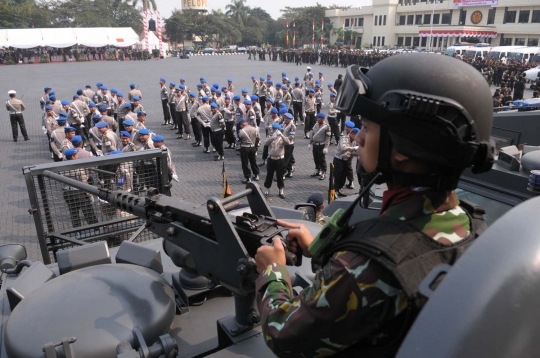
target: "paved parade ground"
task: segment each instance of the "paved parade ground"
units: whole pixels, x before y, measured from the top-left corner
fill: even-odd
[[[296,75],[302,78],[306,70],[306,65],[298,66],[292,63],[247,60],[247,55],[199,56],[186,60],[175,58],[156,61],[145,61],[69,63],[5,66],[0,66],[0,93],[4,100],[8,99],[7,92],[12,89],[17,91],[17,96],[23,100],[27,109],[23,114],[31,141],[24,142],[21,136],[16,144],[12,139],[8,112],[3,108],[0,123],[0,144],[1,148],[0,167],[0,244],[20,243],[25,245],[31,260],[41,259],[33,218],[28,212],[30,205],[24,178],[20,169],[24,166],[51,162],[46,136],[41,132],[41,113],[39,102],[45,86],[52,87],[59,100],[71,100],[76,90],[90,83],[95,91],[95,84],[100,81],[110,88],[115,87],[127,97],[130,82],[136,83],[143,94],[142,104],[147,112],[147,128],[165,137],[165,143],[170,150],[180,179],[179,183],[173,181],[172,195],[202,205],[210,196],[221,196],[221,161],[214,161],[214,154],[203,154],[203,147],[193,148],[190,140],[177,139],[171,126],[162,126],[163,116],[161,107],[159,77],[178,83],[181,77],[191,89],[195,89],[200,77],[205,77],[210,86],[214,83],[224,86],[228,77],[233,79],[237,95],[244,86],[252,92],[251,75],[259,77],[272,74],[274,80],[280,81],[283,70],[293,82]],[[270,205],[292,207],[297,203],[305,202],[312,193],[319,192],[326,198],[329,180],[322,181],[309,176],[315,171],[311,151],[307,148],[308,140],[303,138],[303,126],[298,126],[295,149],[296,167],[294,177],[285,181],[285,200],[279,199],[277,186],[275,182],[270,190]],[[233,193],[243,189],[240,157],[235,150],[225,150],[226,171]],[[344,73],[344,68],[312,65],[312,73],[324,72],[324,88],[335,80],[340,73]],[[336,147],[330,146],[326,162],[331,163]],[[266,174],[264,167],[261,172],[259,186],[263,183]],[[323,96],[325,104],[329,101],[327,89]],[[344,188],[344,193],[353,194],[353,190]],[[262,146],[256,161],[261,161]],[[530,90],[526,90],[526,96],[530,97]]]
[[[142,104],[147,112],[146,126],[156,133],[165,136],[165,143],[172,152],[173,159],[180,179],[179,183],[173,181],[172,195],[195,203],[205,204],[207,198],[221,195],[221,176],[222,162],[215,162],[213,154],[203,154],[203,147],[193,148],[190,140],[177,139],[171,126],[161,126],[163,118],[159,93],[159,77],[178,83],[180,78],[184,78],[189,88],[194,89],[200,77],[205,77],[210,86],[214,83],[224,86],[228,77],[234,79],[235,93],[240,94],[241,88],[246,87],[251,92],[251,75],[259,77],[271,73],[274,79],[280,81],[283,70],[294,83],[294,76],[303,77],[307,66],[279,62],[247,60],[247,55],[215,56],[194,56],[187,60],[172,58],[156,61],[65,63],[6,66],[0,66],[0,94],[5,102],[8,98],[7,92],[12,89],[17,91],[17,97],[23,101],[27,109],[23,112],[30,139],[27,143],[20,137],[17,143],[13,143],[8,113],[3,105],[0,119],[0,191],[2,195],[0,201],[0,244],[19,243],[26,245],[30,260],[41,259],[33,218],[28,212],[30,205],[23,175],[21,170],[23,166],[52,162],[48,148],[46,136],[41,132],[41,113],[39,102],[45,86],[52,87],[59,100],[71,100],[76,90],[90,83],[95,91],[95,84],[100,81],[110,88],[115,87],[127,97],[130,82],[136,83],[143,94]],[[303,138],[303,126],[299,126],[294,153],[296,160],[294,177],[285,181],[285,200],[279,199],[277,186],[275,182],[270,190],[270,205],[293,207],[295,203],[305,202],[312,193],[319,192],[326,196],[328,182],[309,177],[315,171],[311,151],[307,147],[308,140]],[[226,173],[233,193],[243,189],[240,156],[233,150],[225,150]],[[312,71],[316,74],[320,71],[324,72],[325,85],[334,81],[339,73],[345,73],[343,68],[312,65]],[[331,145],[326,159],[330,165],[336,147]],[[266,173],[262,168],[260,186],[264,180]],[[328,94],[324,93],[324,103],[328,103]],[[352,189],[344,189],[344,193],[353,193]],[[256,161],[260,162],[261,147]]]

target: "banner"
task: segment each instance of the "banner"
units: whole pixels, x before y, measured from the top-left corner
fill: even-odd
[[[453,0],[453,7],[458,7],[477,6],[483,6],[498,5],[498,0]]]

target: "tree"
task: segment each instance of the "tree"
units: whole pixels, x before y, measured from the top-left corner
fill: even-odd
[[[283,14],[278,21],[283,20],[289,22],[289,30],[292,30],[291,25],[293,21],[296,23],[296,42],[297,46],[301,46],[303,44],[311,44],[313,30],[312,27],[312,21],[315,20],[315,43],[318,44],[320,40],[321,26],[321,20],[324,20],[325,23],[323,39],[329,39],[333,27],[330,21],[330,19],[325,17],[326,8],[318,3],[315,6],[301,7],[294,8],[290,7],[286,7],[281,11]]]
[[[157,6],[155,0],[141,0],[142,5],[142,9],[143,11],[150,10],[157,10]],[[132,0],[132,6],[135,7],[138,5],[139,1],[140,0]]]
[[[226,5],[226,15],[230,16],[236,23],[243,27],[249,14],[249,7],[244,4],[247,0],[231,0],[231,3]]]

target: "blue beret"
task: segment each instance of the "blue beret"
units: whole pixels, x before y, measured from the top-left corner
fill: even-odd
[[[176,83],[174,82],[170,82],[170,85],[174,87],[176,87]]]
[[[226,91],[227,90],[228,91],[227,87],[223,86],[221,89],[222,91]]]
[[[315,81],[316,84],[320,84],[320,80],[318,79],[316,80]]]
[[[91,85],[90,84],[86,84],[85,87],[86,88],[91,88]]]
[[[252,101],[250,100],[245,100],[244,103],[246,105],[252,105]]]
[[[64,131],[67,132],[76,132],[76,129],[75,128],[70,126],[66,126],[65,128],[64,126]]]
[[[293,115],[290,113],[288,112],[284,114],[285,117],[289,119],[293,119]]]
[[[185,79],[182,78],[181,77],[179,81],[181,82],[185,82]]]
[[[184,89],[186,88],[185,85],[181,84],[180,83],[179,88]]]
[[[68,114],[64,111],[60,111],[62,112],[59,112],[59,116],[62,117],[67,118]]]
[[[71,139],[72,144],[73,143],[81,143],[82,141],[82,137],[79,135],[77,135],[75,136]]]
[[[139,129],[138,133],[144,135],[148,135],[150,134],[150,130],[145,128],[144,128],[140,130]]]
[[[287,113],[287,109],[285,108],[283,108],[279,110],[279,114],[283,114]]]
[[[355,126],[354,122],[350,121],[345,121],[345,126],[346,126],[350,128],[354,128]]]
[[[119,91],[115,88],[111,88],[110,92],[111,90],[111,93],[116,93]]]
[[[129,132],[125,131],[122,131],[120,132],[121,136],[126,137],[131,137],[131,134]],[[124,120],[124,125],[126,124]]]
[[[275,122],[272,124],[272,128],[275,129],[281,129],[281,125],[279,123]]]
[[[130,108],[131,110],[132,107],[130,103],[126,103],[121,107],[126,108]]]
[[[225,97],[226,100],[230,100],[230,98],[228,95],[226,96]]]
[[[199,82],[196,86],[196,87],[201,88],[202,86],[201,82],[200,84]]]
[[[107,107],[103,105],[101,106],[99,106],[98,109],[100,112],[107,111]]]
[[[283,86],[282,89],[283,90],[288,90],[288,87],[287,86]]]
[[[196,94],[192,92],[190,92],[189,96],[192,97],[196,97]]]
[[[76,93],[80,95],[81,94],[83,93],[83,90],[81,89],[77,89]]]
[[[352,133],[356,133],[355,134],[359,132],[361,130],[358,128],[353,128],[352,131]]]
[[[124,120],[123,124],[125,125],[123,126],[132,126],[134,125],[134,121],[130,119],[126,119],[128,120]]]
[[[135,88],[135,84],[133,83],[132,83],[128,86],[131,88]]]
[[[123,152],[118,150],[116,150],[111,152],[108,154],[111,155],[123,154]]]
[[[211,108],[216,108],[216,109],[220,107],[216,104],[218,103],[213,102],[210,104]]]
[[[265,78],[261,76],[260,79],[260,81],[264,81],[265,79]]]
[[[322,75],[323,73],[324,72],[320,72],[318,73]]]
[[[175,91],[181,91],[181,88],[179,87],[174,88]]]
[[[233,81],[230,77],[229,79],[228,77],[227,82],[233,82]]]
[[[300,83],[299,82],[295,82],[295,86],[300,86]]]
[[[255,79],[257,77],[253,75],[252,74],[251,79]]]
[[[55,92],[53,91],[49,93],[49,96],[55,96]]]
[[[152,138],[153,142],[162,142],[164,141],[164,137],[161,135],[156,135]]]
[[[107,127],[107,123],[102,121],[100,122],[98,122],[95,126],[100,129]]]
[[[203,77],[201,77],[200,80],[201,81],[205,80],[205,78]]]
[[[336,97],[338,96],[334,93],[331,93],[330,96],[331,98]]]
[[[206,79],[202,79],[201,82],[203,83],[207,83]]]
[[[323,113],[321,112],[317,114],[316,117],[319,118],[324,118],[327,116]]]
[[[146,115],[146,112],[142,111],[138,111],[137,113],[137,117],[138,116]]]
[[[214,83],[212,86],[212,87],[217,89],[218,87],[219,89],[219,84],[218,83]]]
[[[240,95],[236,95],[233,97],[233,100],[236,100],[234,101],[238,100],[239,102],[240,98],[241,100]]]
[[[276,87],[281,87],[282,85],[282,84],[278,82],[277,84],[276,82]]]
[[[218,89],[216,89],[215,92],[217,94],[222,94],[222,91]]]
[[[266,76],[271,78],[273,76],[270,74],[266,74],[268,75]]]
[[[90,107],[92,108],[97,106],[96,105],[94,102],[90,101],[88,105]]]
[[[47,110],[51,110],[54,108],[52,107],[47,105],[46,107],[45,105],[45,109]]]
[[[58,123],[65,123],[67,120],[67,118],[65,117],[60,116],[57,120]]]
[[[55,100],[56,98],[56,96],[54,95],[49,95],[49,97],[51,100]]]
[[[286,72],[282,72],[282,76],[285,77],[286,76]]]
[[[53,104],[53,101],[49,100],[46,101],[47,106],[49,104]]]
[[[140,101],[140,97],[138,96],[133,96],[133,100],[138,101]]]
[[[333,87],[333,84],[329,84],[326,86],[330,87]]]
[[[123,94],[119,92],[117,93],[117,97],[123,97]]]
[[[51,87],[45,87],[44,90],[45,91],[51,90]]]
[[[274,99],[269,97],[265,100],[267,101],[273,104],[274,104]]]
[[[75,99],[80,98],[79,95],[76,94],[71,98]]]
[[[63,105],[69,105],[70,103],[70,102],[66,100],[62,100],[61,103]]]
[[[97,81],[96,86],[101,86],[104,84],[102,82],[98,82]]]
[[[267,80],[267,84],[273,84],[273,81],[271,80]]]
[[[287,106],[286,104],[282,102],[282,103],[279,104],[280,109],[281,108],[285,108],[286,110]]]
[[[211,87],[210,90],[210,91],[215,93],[216,89],[215,87]]]
[[[309,76],[312,77],[313,75],[313,73],[309,73]]]
[[[239,125],[245,122],[245,119],[244,118],[240,118],[237,123]]]
[[[63,154],[70,157],[76,154],[77,152],[78,151],[74,148],[69,148],[65,150]]]
[[[315,87],[318,88],[320,88],[320,83],[317,83]]]
[[[278,114],[278,112],[277,108],[273,107],[271,110],[271,113],[274,114]]]
[[[203,102],[207,101],[210,99],[206,96],[203,96],[201,99]]]
[[[103,117],[99,114],[95,114],[97,115],[92,116],[92,120],[97,121],[98,121]]]
[[[102,87],[101,85],[101,90],[107,90],[108,89],[107,86],[103,85]]]
[[[161,83],[162,82],[166,82],[166,79],[164,78],[160,78]]]
[[[309,92],[314,93],[315,93],[315,90],[314,89],[310,89]]]
[[[244,88],[242,88],[241,91],[243,93],[248,93],[248,89]]]
[[[252,101],[257,101],[258,100],[258,96],[256,95],[251,95],[250,98]]]

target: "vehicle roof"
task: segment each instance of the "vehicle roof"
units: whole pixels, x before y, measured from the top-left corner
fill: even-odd
[[[511,51],[511,53],[529,53],[533,52],[536,53],[540,51],[540,47],[526,47],[518,49]]]
[[[527,46],[495,46],[497,47],[493,47],[490,49],[490,53],[492,51],[497,51],[512,50],[517,49],[524,48]]]

